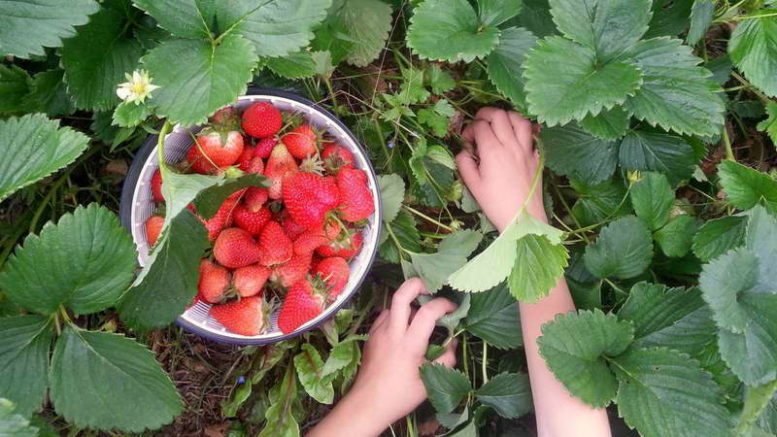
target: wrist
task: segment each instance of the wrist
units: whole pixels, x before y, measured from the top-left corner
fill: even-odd
[[[363,437],[379,436],[392,422],[383,416],[383,412],[378,406],[375,397],[368,396],[360,390],[352,390],[345,395],[330,413],[309,433],[306,437],[327,437],[337,435],[347,435]]]

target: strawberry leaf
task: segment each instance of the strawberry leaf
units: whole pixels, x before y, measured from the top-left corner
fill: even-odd
[[[736,65],[745,75],[751,83],[771,96],[777,96],[777,84],[774,80],[774,73],[777,69],[777,19],[774,15],[777,10],[773,9],[764,9],[757,12],[752,18],[739,22],[731,36],[728,48],[729,55]]]
[[[713,21],[715,13],[715,0],[695,0],[691,11],[690,20],[690,28],[686,37],[686,43],[692,46],[695,45],[703,38]]]
[[[526,414],[533,409],[531,390],[528,375],[524,373],[502,373],[495,376],[486,383],[481,386],[475,393],[478,400],[483,404],[491,407],[501,416],[508,419],[517,418]]]
[[[770,413],[769,408],[772,401],[773,397],[777,391],[777,380],[770,381],[772,382],[757,386],[749,386],[746,388],[743,408],[736,427],[737,435],[748,435],[748,431],[751,431],[757,420],[764,412],[767,416]]]
[[[542,335],[537,341],[540,353],[544,358],[549,368],[560,382],[574,395],[595,408],[606,407],[616,395],[617,381],[607,365],[607,358],[619,355],[627,349],[634,339],[634,329],[629,322],[620,320],[612,314],[606,315],[599,310],[572,312],[556,316],[553,321],[542,326]]]
[[[76,426],[103,429],[115,429],[130,432],[140,432],[146,429],[155,429],[170,422],[183,410],[183,405],[174,385],[157,362],[150,350],[131,339],[113,333],[86,331],[68,324],[57,342],[52,359],[50,377],[51,390],[50,395],[57,412]],[[132,402],[123,402],[120,408],[113,408],[106,404],[105,399],[126,399]]]
[[[290,79],[298,79],[316,75],[316,65],[311,52],[303,50],[298,52],[292,53],[282,57],[268,58],[266,64],[271,71],[280,76]]]
[[[60,47],[62,39],[75,35],[75,26],[86,24],[89,20],[89,15],[93,14],[99,10],[99,4],[92,0],[74,0],[67,3],[65,8],[59,0],[19,0],[11,2],[0,2],[0,56],[13,56],[28,59],[33,55],[38,56],[45,56],[44,47]]]
[[[392,24],[392,6],[380,0],[344,0],[341,8],[338,13],[353,43],[346,58],[347,62],[358,67],[364,67],[377,58],[386,44]]]
[[[469,312],[463,322],[465,330],[499,349],[513,349],[522,345],[522,339],[521,328],[518,310],[515,300],[509,293],[504,282],[498,286],[482,293],[475,293],[471,296]]]
[[[467,262],[467,257],[475,250],[482,239],[482,234],[476,231],[464,230],[450,235],[441,242],[436,253],[411,253],[410,257],[412,269],[405,272],[405,277],[420,276],[430,293],[435,293],[441,289],[451,274],[457,270]]]
[[[133,279],[136,266],[136,252],[130,236],[113,213],[104,207],[92,204],[85,208],[79,206],[73,213],[62,216],[58,222],[45,224],[39,235],[29,235],[23,244],[9,260],[0,276],[0,286],[15,303],[31,311],[43,314],[52,314],[63,304],[78,314],[93,313],[115,305]]]
[[[769,102],[766,106],[766,111],[768,115],[767,119],[760,122],[757,126],[759,130],[767,133],[771,139],[774,144],[777,144],[777,103]]]
[[[267,178],[261,175],[250,173],[236,178],[230,178],[223,174],[215,177],[215,180],[211,179],[197,189],[196,195],[193,200],[195,206],[198,214],[203,218],[208,219],[214,216],[227,197],[239,190],[248,187],[269,187],[269,182]],[[195,175],[186,175],[187,178]],[[175,194],[182,194],[179,192]]]
[[[487,58],[487,66],[488,76],[496,88],[519,108],[526,108],[526,95],[522,76],[524,60],[529,50],[537,44],[537,38],[529,31],[522,28],[511,27],[503,30],[496,48]],[[519,6],[521,2],[510,2]]]
[[[420,373],[430,401],[438,413],[446,414],[450,413],[456,408],[463,398],[469,394],[472,390],[470,382],[466,375],[459,370],[447,368],[440,364],[425,364],[420,367]]]
[[[209,38],[211,34],[210,24],[213,20],[215,12],[210,5],[198,0],[133,0],[134,5],[146,12],[155,19],[159,26],[176,36],[184,38]]]
[[[619,219],[604,227],[595,243],[586,247],[584,261],[587,268],[591,273],[601,278],[610,277],[616,277],[622,279],[628,279],[639,275],[647,269],[653,257],[653,247],[651,234],[643,222],[635,216],[628,216]]]
[[[777,212],[777,181],[766,174],[732,161],[724,161],[719,164],[718,169],[722,188],[732,205],[741,210],[748,210],[760,204],[765,206],[772,213]]]
[[[551,127],[542,130],[539,137],[542,142],[548,167],[558,174],[568,176],[588,184],[595,185],[604,181],[611,177],[615,171],[617,165],[618,151],[618,143],[614,141],[603,140],[593,136],[573,123],[562,127]]]
[[[385,175],[380,175],[378,178],[380,188],[382,209],[383,213],[383,221],[390,224],[397,216],[401,208],[401,205],[405,195],[405,186],[404,181],[398,174],[389,174]]]
[[[522,10],[522,1],[506,0],[478,0],[477,2],[481,23],[487,26],[499,26],[517,15]]]
[[[24,108],[23,104],[25,96],[31,91],[32,80],[28,73],[23,69],[14,65],[8,66],[0,64],[0,95],[3,99],[0,99],[0,114],[12,114],[21,112]]]
[[[594,116],[590,115],[583,119],[580,124],[585,130],[595,137],[608,140],[613,140],[623,137],[628,131],[630,120],[630,116],[620,107],[615,107],[607,111]]]
[[[33,78],[31,89],[29,94],[25,95],[23,102],[27,111],[32,112],[43,112],[52,117],[72,114],[75,110],[71,97],[67,94],[66,85],[63,80],[64,71],[60,69],[52,69],[35,74]]]
[[[693,239],[692,249],[695,255],[701,260],[707,262],[726,252],[743,244],[747,225],[747,218],[739,215],[709,220],[701,226]]]
[[[662,227],[667,223],[674,201],[674,191],[671,187],[665,176],[661,174],[649,172],[642,175],[642,179],[634,184],[630,191],[631,201],[636,215],[646,223],[651,230],[656,230]]]
[[[47,385],[47,376],[49,365],[49,352],[54,334],[53,326],[50,319],[35,315],[24,315],[20,316],[0,318],[0,391],[3,397],[15,403],[17,413],[27,417],[41,406],[45,396]],[[0,425],[0,434],[3,427]],[[4,422],[0,419],[0,424]]]
[[[693,237],[698,227],[696,219],[687,215],[679,215],[670,220],[665,226],[654,233],[654,239],[665,255],[669,257],[681,258],[688,254],[691,249],[693,241]]]
[[[514,297],[521,302],[534,303],[547,296],[562,276],[568,264],[568,252],[563,245],[551,242],[545,235],[527,235],[517,240],[515,262],[508,279],[509,290]]]
[[[59,121],[49,120],[44,114],[29,114],[22,117],[0,120],[0,160],[4,163],[3,170],[0,174],[0,202],[17,190],[49,175],[72,162],[88,148],[88,137],[68,127],[60,128]]]
[[[630,212],[630,205],[626,200],[627,190],[622,180],[612,179],[596,185],[591,185],[578,181],[572,180],[571,183],[575,190],[580,193],[580,197],[573,207],[572,212],[575,217],[583,226],[592,225],[611,218],[621,216]]]
[[[477,58],[482,58],[489,54],[498,44],[500,32],[498,28],[481,22],[474,8],[465,0],[426,0],[415,8],[408,31],[407,44],[420,58],[453,62],[461,61],[470,62]]]
[[[0,434],[8,436],[19,437],[34,437],[39,436],[38,428],[31,426],[29,421],[16,409],[14,403],[4,398],[0,398]]]
[[[619,162],[621,166],[629,170],[653,171],[663,173],[672,184],[691,177],[695,165],[698,161],[693,149],[683,137],[656,132],[633,130],[623,139],[619,151]]]

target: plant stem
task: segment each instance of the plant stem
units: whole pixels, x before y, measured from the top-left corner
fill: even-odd
[[[411,207],[406,205],[402,205],[403,208],[409,212],[410,212],[450,232],[454,231],[452,228],[438,221]]]
[[[482,373],[483,384],[485,384],[489,381],[487,369],[488,346],[488,343],[485,341],[483,341],[483,348],[481,361],[482,363],[481,369]]]
[[[732,161],[736,162],[735,156],[733,152],[731,141],[726,127],[725,125],[722,133],[722,137],[726,158],[726,159]]]

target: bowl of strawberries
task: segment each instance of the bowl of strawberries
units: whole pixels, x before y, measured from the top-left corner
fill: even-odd
[[[183,328],[209,339],[232,344],[261,345],[288,339],[314,328],[340,310],[359,289],[376,254],[380,230],[381,214],[377,177],[366,154],[352,133],[333,115],[312,102],[293,94],[274,90],[252,90],[251,94],[239,97],[236,103],[217,111],[206,125],[189,128],[176,126],[164,141],[164,159],[180,173],[217,174],[235,169],[264,176],[264,186],[254,186],[237,190],[226,199],[212,218],[202,219],[212,248],[200,262],[198,292],[193,304],[176,320]],[[152,136],[138,153],[123,188],[121,214],[137,245],[141,266],[146,262],[162,226],[165,199],[162,195],[156,137]]]

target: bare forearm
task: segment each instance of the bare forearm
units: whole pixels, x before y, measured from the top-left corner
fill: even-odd
[[[569,436],[592,437],[610,437],[611,433],[605,409],[594,409],[571,395],[547,367],[544,360],[540,355],[537,344],[537,338],[541,336],[541,328],[544,323],[552,320],[557,314],[569,312],[575,309],[566,281],[562,278],[547,297],[534,304],[519,303],[524,342],[534,402],[539,437],[565,437]]]

